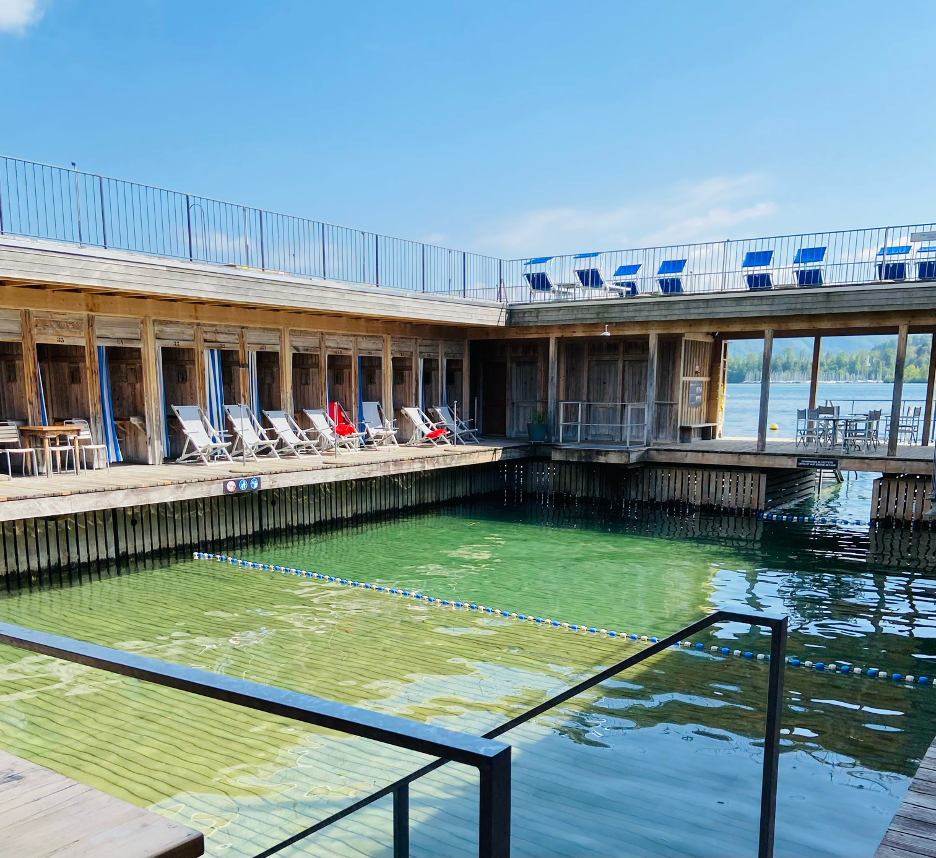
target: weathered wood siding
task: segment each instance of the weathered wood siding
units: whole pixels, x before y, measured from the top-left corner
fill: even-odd
[[[930,495],[932,491],[932,481],[924,477],[884,477],[874,480],[871,509],[871,519],[878,521],[929,521],[928,514],[931,509]]]

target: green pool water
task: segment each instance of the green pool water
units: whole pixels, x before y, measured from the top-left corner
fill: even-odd
[[[791,654],[922,674],[936,666],[936,581],[927,567],[915,569],[900,546],[885,551],[862,531],[579,509],[487,503],[301,537],[241,553],[248,557],[596,627],[663,635],[719,606],[789,612]],[[23,594],[0,601],[0,619],[478,734],[624,656],[634,644],[435,607],[382,594],[262,571],[195,560],[64,589]],[[768,638],[731,624],[702,635],[705,651],[671,651],[504,736],[513,746],[514,855],[743,855],[755,853],[766,673],[765,664],[710,655],[711,643],[766,653]],[[427,762],[419,756],[0,646],[0,747],[206,831],[209,855],[253,855]],[[936,689],[788,669],[786,675],[777,826],[777,855],[872,855],[936,729]],[[413,853],[419,855],[473,853],[476,785],[470,771],[449,765],[416,784],[412,797]],[[385,800],[284,851],[283,855],[390,855],[389,801]]]

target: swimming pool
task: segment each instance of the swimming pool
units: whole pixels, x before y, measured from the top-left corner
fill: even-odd
[[[484,503],[332,531],[250,551],[249,557],[593,626],[664,635],[715,607],[783,610],[791,615],[790,654],[920,675],[936,664],[936,582],[931,573],[880,561],[866,532],[753,521],[528,504]],[[629,644],[313,581],[204,561],[188,561],[156,570],[0,600],[0,619],[479,734],[621,657]],[[514,749],[514,855],[752,854],[756,848],[765,664],[710,653],[711,643],[765,653],[767,638],[727,625],[704,636],[705,650],[667,652],[589,694],[505,735]],[[0,746],[206,831],[210,855],[254,854],[421,765],[424,758],[35,656],[0,647]],[[777,855],[871,855],[936,729],[936,689],[788,668],[777,818]],[[447,765],[412,788],[413,854],[470,854],[474,848],[473,783],[469,770]],[[389,800],[384,800],[281,854],[390,855]]]

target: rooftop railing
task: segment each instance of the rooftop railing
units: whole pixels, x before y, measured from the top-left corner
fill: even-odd
[[[70,169],[0,156],[0,234],[42,239],[218,265],[238,266],[288,274],[441,295],[515,303],[557,300],[622,299],[646,295],[675,295],[766,290],[893,281],[936,280],[936,224],[923,224],[520,259],[508,260],[401,239]]]

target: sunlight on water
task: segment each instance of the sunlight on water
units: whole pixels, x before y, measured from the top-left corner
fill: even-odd
[[[716,607],[782,611],[791,616],[790,653],[920,674],[936,663],[936,578],[906,561],[902,537],[734,519],[491,503],[338,530],[248,552],[250,557],[598,627],[662,636]],[[427,605],[383,594],[205,561],[189,561],[158,570],[0,600],[0,619],[474,733],[483,732],[635,650],[636,644]],[[742,626],[727,625],[700,636],[704,651],[672,651],[504,736],[514,747],[514,855],[744,855],[755,849],[766,678],[765,664],[710,654],[711,643],[766,653],[767,638]],[[420,766],[425,758],[0,646],[0,747],[206,831],[208,854],[230,856],[256,853]],[[776,854],[784,855],[872,855],[936,727],[936,690],[787,669]],[[476,847],[476,783],[470,770],[448,765],[413,786],[413,854],[470,854]],[[391,855],[389,798],[286,850],[283,855]]]

